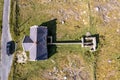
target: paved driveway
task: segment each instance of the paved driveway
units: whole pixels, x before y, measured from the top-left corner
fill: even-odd
[[[3,26],[2,30],[1,45],[1,66],[0,64],[1,69],[0,67],[1,71],[0,69],[1,75],[1,80],[8,80],[8,78],[10,71],[12,63],[13,56],[8,56],[6,52],[6,45],[8,41],[11,41],[11,37],[10,33],[9,24],[10,10],[10,0],[4,0],[4,4],[3,15],[3,19],[2,28]]]

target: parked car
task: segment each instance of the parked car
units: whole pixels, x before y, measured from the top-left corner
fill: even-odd
[[[10,41],[8,43],[7,41],[7,46],[6,50],[7,48],[7,53],[9,56],[13,54],[15,50],[15,42],[14,41]]]

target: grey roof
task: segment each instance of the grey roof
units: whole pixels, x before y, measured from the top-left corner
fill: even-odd
[[[35,43],[37,40],[37,28],[39,27],[35,26],[32,26],[30,29],[30,37]]]
[[[29,36],[25,36],[24,41],[23,39],[23,43],[33,43],[33,42]]]
[[[29,51],[30,53],[29,58],[30,56],[30,61],[35,61],[36,60],[36,56],[37,52],[36,51],[37,49],[35,48],[37,48],[35,44],[34,44],[30,50]]]
[[[23,41],[23,44],[22,44],[25,51],[29,51],[30,53],[30,61],[40,60],[47,59],[48,55],[47,48],[47,28],[42,26],[38,27],[36,26],[32,26],[30,29],[30,37],[26,36]]]

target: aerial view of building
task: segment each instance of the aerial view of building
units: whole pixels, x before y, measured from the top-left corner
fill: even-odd
[[[24,37],[22,45],[25,51],[29,51],[30,53],[30,61],[40,60],[47,59],[48,58],[47,45],[47,28],[45,27],[39,27],[35,25],[35,26],[30,27],[30,36],[26,36]]]
[[[51,36],[50,40],[51,38],[51,41],[47,43],[47,42],[47,38],[49,38],[50,36],[47,36],[47,27],[34,25],[35,26],[30,27],[30,36],[25,36],[23,40],[22,47],[23,45],[23,50],[25,51],[29,51],[30,53],[30,61],[41,60],[47,59],[48,57],[48,55],[47,44],[50,45],[58,45],[56,44],[60,45],[58,44],[62,45],[67,44],[69,45],[70,44],[74,45],[72,44],[81,44],[83,48],[84,47],[90,47],[90,51],[96,51],[97,45],[96,41],[96,37],[94,36],[93,38],[89,32],[88,31],[89,35],[85,34],[87,35],[85,36],[81,39],[82,40],[76,43],[72,42],[68,43],[64,42],[65,43],[56,42],[52,42],[52,36]]]
[[[0,58],[0,80],[120,80],[120,0],[0,0]]]

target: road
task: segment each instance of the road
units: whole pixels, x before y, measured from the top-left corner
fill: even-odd
[[[7,42],[11,40],[10,29],[9,30],[10,25],[9,25],[10,11],[10,0],[4,0],[3,15],[2,26],[2,30],[1,45],[1,61],[0,68],[1,66],[0,70],[1,68],[0,73],[1,71],[0,76],[1,74],[0,78],[1,76],[1,80],[8,80],[8,78],[10,71],[12,63],[13,56],[8,56],[6,52],[6,46]]]

